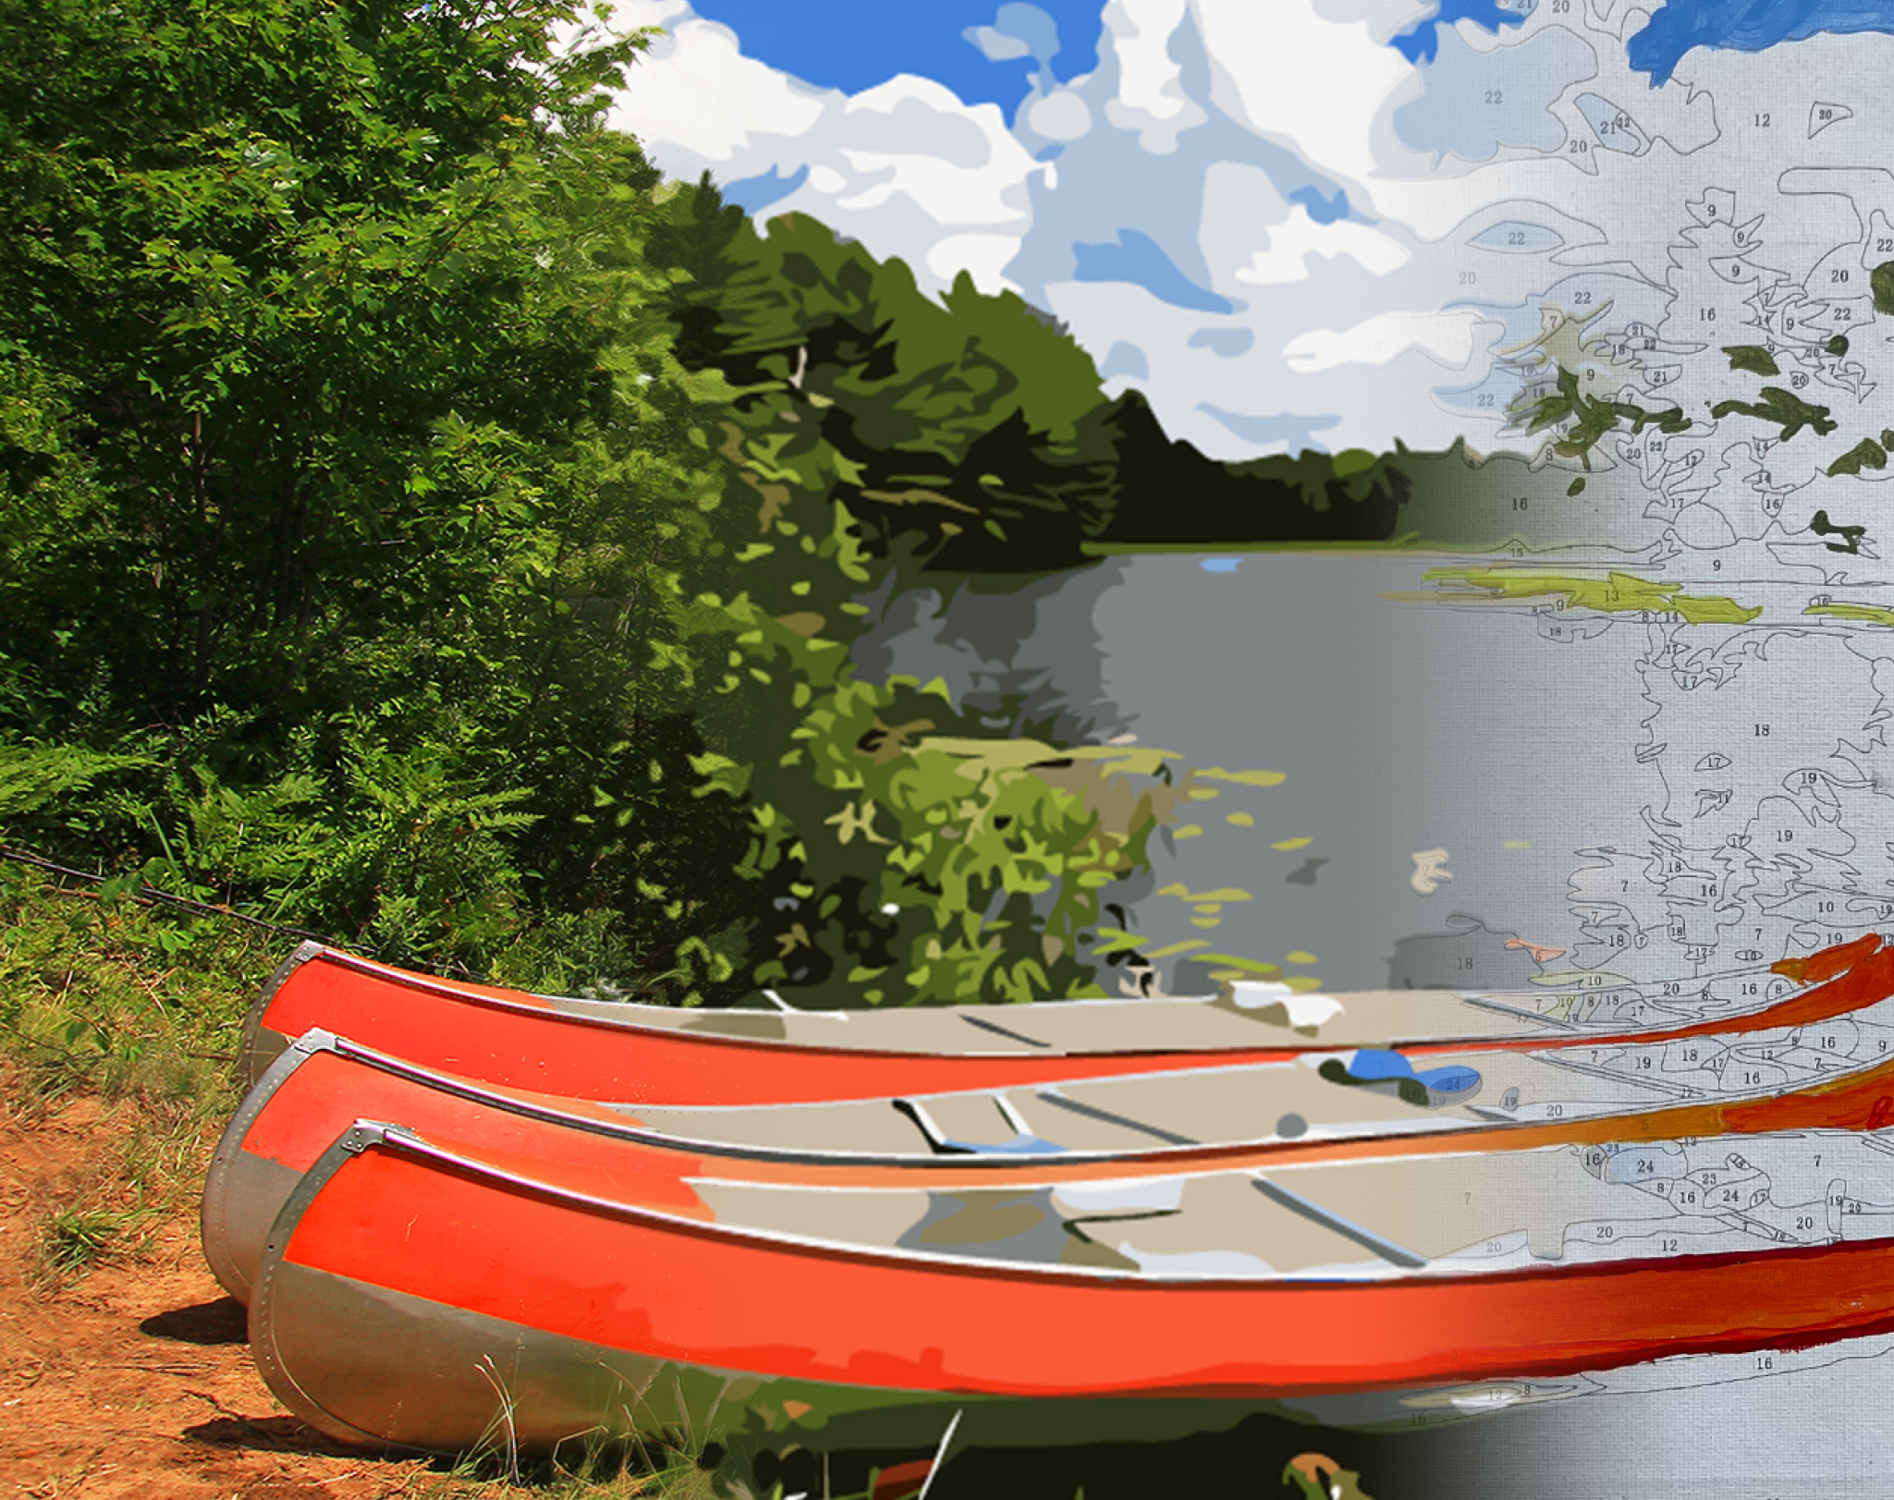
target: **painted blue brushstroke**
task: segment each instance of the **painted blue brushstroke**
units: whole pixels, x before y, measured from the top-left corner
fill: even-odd
[[[1480,1085],[1481,1079],[1478,1071],[1462,1066],[1450,1066],[1416,1073],[1415,1077],[1434,1094],[1456,1094],[1469,1092]]]
[[[1442,0],[1435,14],[1416,23],[1407,31],[1392,38],[1389,43],[1412,64],[1431,63],[1437,55],[1440,27],[1450,27],[1459,20],[1468,20],[1496,34],[1501,26],[1520,26],[1525,18],[1524,12],[1508,9],[1497,0]]]
[[[698,16],[727,25],[737,34],[743,52],[809,83],[857,94],[904,72],[940,81],[967,104],[995,103],[1011,114],[1027,94],[1031,74],[1043,71],[1065,81],[1096,69],[1104,0],[1034,0],[1033,4],[996,5],[992,0],[760,0],[692,0]],[[1024,46],[1013,55],[993,59],[966,35],[982,25],[1019,39]]]
[[[1368,1082],[1410,1078],[1414,1076],[1413,1068],[1406,1058],[1398,1052],[1374,1049],[1361,1049],[1356,1052],[1347,1066],[1348,1075],[1358,1080]]]
[[[1139,231],[1121,227],[1114,242],[1074,244],[1074,278],[1082,282],[1125,282],[1141,286],[1163,302],[1186,309],[1225,314],[1238,310],[1232,302],[1190,280],[1153,239]]]
[[[1645,27],[1630,39],[1627,50],[1632,69],[1649,73],[1653,87],[1666,83],[1686,52],[1701,46],[1758,53],[1782,42],[1804,40],[1819,33],[1894,32],[1894,2],[1868,0],[1668,0]]]
[[[1196,408],[1214,418],[1238,437],[1258,446],[1284,444],[1291,452],[1296,450],[1327,452],[1326,448],[1314,440],[1313,432],[1338,426],[1341,420],[1339,415],[1304,416],[1292,413],[1262,416],[1228,412],[1205,401]]]
[[[1286,196],[1288,201],[1302,206],[1314,222],[1320,225],[1325,225],[1349,218],[1350,207],[1346,191],[1337,189],[1332,198],[1326,197],[1312,185],[1289,192]]]
[[[1219,557],[1200,560],[1200,566],[1204,571],[1220,574],[1228,574],[1236,572],[1244,559],[1238,557]]]
[[[778,166],[772,165],[769,172],[721,185],[722,196],[726,202],[737,204],[753,216],[770,205],[788,197],[802,186],[809,176],[810,168],[806,163],[789,176],[783,177]]]

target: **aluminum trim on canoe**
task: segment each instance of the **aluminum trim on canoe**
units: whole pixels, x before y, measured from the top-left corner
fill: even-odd
[[[658,1432],[673,1437],[686,1452],[743,1435],[757,1445],[820,1451],[934,1448],[958,1418],[958,1441],[986,1448],[1049,1448],[1109,1442],[1166,1443],[1226,1430],[1261,1412],[1300,1426],[1309,1420],[1308,1408],[1262,1397],[1006,1397],[820,1382],[655,1359],[292,1264],[277,1267],[254,1334],[257,1363],[272,1391],[299,1419],[333,1439],[394,1454],[502,1450],[509,1435],[522,1453],[561,1452],[566,1445],[622,1442]],[[349,1367],[354,1378],[338,1385],[347,1413],[326,1408],[293,1380],[277,1343],[296,1344],[300,1322],[329,1344],[328,1357]],[[488,1374],[459,1392],[460,1412],[412,1372],[431,1367],[486,1370]],[[1414,1419],[1416,1410],[1398,1401],[1375,1420]],[[373,1325],[356,1350],[347,1329]],[[1424,1391],[1435,1409],[1448,1399],[1434,1386]],[[398,1423],[403,1441],[391,1442],[385,1430]],[[1480,1414],[1464,1408],[1452,1414],[1464,1420]]]
[[[306,963],[337,950],[307,939],[282,961],[266,980],[247,1010],[240,1032],[238,1052],[239,1074],[246,1088],[253,1087],[290,1040],[282,1034],[263,1027],[262,1022],[278,992],[289,978]]]
[[[928,1268],[976,1277],[1068,1283],[1073,1279],[1160,1288],[1232,1291],[1262,1287],[1319,1289],[1382,1290],[1420,1282],[1483,1285],[1528,1278],[1575,1279],[1614,1275],[1636,1269],[1676,1264],[1662,1257],[1573,1264],[1538,1262],[1525,1266],[1473,1271],[1409,1252],[1393,1258],[1371,1250],[1391,1271],[1371,1277],[1271,1272],[1254,1276],[1162,1274],[1136,1268],[1076,1263],[1051,1265],[1022,1260],[997,1260],[909,1246],[870,1245],[807,1234],[692,1218],[536,1177],[429,1140],[403,1124],[361,1120],[349,1128],[335,1146],[347,1157],[378,1149],[419,1159],[474,1182],[497,1183],[519,1194],[696,1239],[734,1241],[767,1248],[791,1250],[833,1260]],[[1767,1250],[1692,1254],[1690,1264],[1696,1267],[1832,1247],[1801,1245]],[[1270,1168],[1229,1167],[1190,1174],[1245,1179],[1270,1201],[1278,1201]],[[313,1169],[277,1218],[265,1256],[275,1253],[285,1217],[317,1170]],[[1492,1153],[1469,1149],[1432,1152],[1433,1160],[1476,1160]],[[785,1192],[806,1191],[796,1183],[756,1184]],[[1857,1242],[1886,1249],[1885,1240]]]
[[[265,1242],[254,1297],[249,1304],[248,1331],[253,1359],[273,1394],[297,1416],[316,1429],[346,1443],[397,1452],[424,1452],[429,1450],[388,1442],[381,1435],[343,1423],[307,1394],[292,1372],[277,1357],[271,1288],[280,1268],[280,1254],[305,1210],[340,1167],[384,1133],[386,1128],[377,1122],[358,1121],[342,1134],[301,1178],[280,1209]]]
[[[235,1248],[232,1221],[238,1205],[262,1190],[264,1185],[246,1181],[240,1188],[232,1180],[239,1171],[247,1174],[277,1164],[265,1162],[242,1150],[243,1142],[282,1084],[311,1056],[320,1051],[335,1050],[336,1039],[324,1030],[312,1029],[299,1038],[288,1041],[246,1091],[236,1111],[221,1132],[208,1165],[199,1209],[200,1241],[208,1266],[223,1289],[239,1302],[248,1302],[252,1281],[247,1269],[251,1257]],[[305,943],[304,950],[319,946]]]
[[[722,1041],[753,1042],[764,1038],[711,1029],[695,1030],[692,1023],[709,1019],[774,1019],[786,1017],[847,1023],[858,1016],[888,1014],[870,1010],[802,1009],[782,1003],[777,1010],[765,1011],[738,1008],[695,1011],[646,1002],[593,1001],[579,997],[486,986],[475,987],[382,964],[330,946],[308,941],[273,975],[246,1018],[246,1026],[266,1013],[269,1001],[294,969],[316,957],[380,982],[478,1006],[569,1018],[621,1028],[643,1028]],[[1209,996],[1150,996],[1138,998],[1087,997],[1056,1001],[1061,1009],[1090,1006],[1121,1009],[1128,1005],[1154,1009],[1165,1006],[1199,1007],[1213,1003]],[[988,1029],[1039,1050],[1053,1045],[990,1025]],[[952,1007],[951,1012],[957,1018],[978,1025],[981,1018],[965,1014],[975,1007]],[[886,1056],[909,1055],[901,1049],[886,1049]],[[980,1007],[1015,1012],[1021,1007]],[[1018,1052],[1008,1051],[992,1055],[1017,1056]]]
[[[1057,1447],[1101,1441],[1171,1441],[1230,1428],[1257,1412],[1272,1412],[1288,1422],[1307,1422],[1306,1412],[1262,1398],[1012,1398],[809,1381],[660,1360],[580,1340],[292,1264],[276,1266],[251,1329],[257,1363],[273,1393],[303,1422],[334,1439],[391,1453],[462,1452],[484,1446],[503,1449],[508,1434],[523,1452],[560,1451],[565,1444],[623,1441],[654,1432],[675,1435],[687,1451],[743,1433],[778,1448],[895,1450],[934,1447],[957,1418],[962,1436],[984,1447]],[[291,1375],[278,1343],[297,1343],[301,1324],[329,1346],[327,1356],[354,1376],[341,1386],[347,1414],[318,1403]],[[415,1369],[485,1369],[489,1375],[443,1402],[434,1382],[416,1382]],[[385,1429],[398,1423],[405,1442],[391,1442]],[[354,1341],[347,1330],[367,1325],[372,1330]]]
[[[491,1354],[510,1353],[516,1366],[539,1344],[560,1351],[581,1347],[572,1339],[351,1279],[310,1271],[283,1258],[302,1216],[332,1178],[357,1156],[395,1140],[419,1143],[410,1131],[384,1122],[357,1120],[322,1155],[282,1206],[268,1239],[247,1326],[253,1358],[272,1394],[309,1426],[345,1443],[396,1454],[467,1450],[481,1445],[481,1437],[511,1438],[522,1448],[545,1450],[568,1440],[683,1429],[688,1442],[705,1443],[718,1434],[714,1411],[734,1387],[743,1401],[768,1386],[780,1404],[819,1393],[827,1409],[838,1392],[848,1407],[937,1409],[944,1399],[940,1393],[796,1382],[765,1375],[705,1370],[606,1346],[584,1346],[580,1364],[616,1381],[633,1399],[602,1406],[607,1418],[622,1411],[628,1424],[614,1433],[593,1420],[511,1433],[493,1419],[511,1397]],[[400,1441],[340,1416],[308,1392],[278,1347],[282,1319],[277,1288],[300,1277],[306,1286],[323,1279],[357,1295],[357,1308],[323,1307],[315,1342],[332,1347],[347,1340],[349,1311],[360,1321],[375,1320],[356,1359],[339,1350],[346,1371],[340,1383],[354,1398],[374,1373],[368,1366],[390,1364],[398,1393],[391,1405],[402,1416],[439,1401],[447,1367],[487,1368],[496,1380],[494,1408],[471,1431],[467,1423],[434,1439]],[[722,1388],[708,1413],[694,1414],[682,1383],[685,1375],[721,1377]],[[457,1365],[442,1348],[442,1324],[471,1336],[481,1353]],[[429,1333],[408,1352],[400,1325],[404,1313],[411,1324],[428,1323]],[[644,1366],[640,1377],[626,1377],[611,1364]],[[951,1396],[955,1408],[985,1398]]]
[[[1313,1150],[1364,1153],[1384,1136],[1282,1136],[1275,1133],[1222,1140],[1194,1140],[1168,1133],[1148,1147],[947,1154],[930,1151],[842,1150],[733,1141],[684,1134],[628,1120],[618,1121],[563,1108],[558,1095],[527,1097],[420,1065],[314,1028],[299,1039],[245,1101],[220,1140],[212,1170],[225,1153],[225,1139],[235,1151],[276,1090],[311,1057],[327,1051],[439,1093],[518,1116],[661,1149],[711,1158],[818,1166],[919,1168],[943,1173],[1040,1168],[1059,1170],[1140,1161],[1162,1170],[1260,1154],[1306,1154]],[[1437,1116],[1384,1124],[1385,1137],[1420,1143],[1481,1142],[1505,1147],[1506,1134],[1554,1131],[1593,1133],[1616,1122],[1629,1122],[1679,1109],[1753,1105],[1776,1098],[1821,1097],[1884,1075],[1894,1090],[1894,1053],[1784,1091],[1774,1083],[1721,1095],[1641,1101],[1560,1120],[1490,1118],[1490,1124],[1467,1121],[1444,1127]],[[1240,1073],[1271,1065],[1244,1064],[1179,1070],[1177,1076]],[[703,1113],[773,1115],[775,1106],[705,1107]],[[1056,1106],[1072,1110],[1077,1102],[1045,1089]],[[1651,1086],[1646,1078],[1605,1076],[1633,1087]],[[1540,1060],[1558,1068],[1567,1064],[1556,1056]],[[1126,1075],[1123,1081],[1137,1082],[1151,1075]],[[891,1098],[881,1101],[898,1108],[905,1098]]]
[[[1160,1158],[1166,1163],[1250,1152],[1270,1146],[1275,1138],[1220,1142],[1183,1141],[1135,1151],[1062,1149],[1005,1155],[939,1154],[932,1152],[843,1151],[729,1142],[686,1136],[626,1121],[619,1122],[561,1109],[550,1094],[530,1099],[481,1082],[438,1071],[313,1027],[291,1046],[245,1099],[224,1134],[236,1150],[275,1092],[308,1060],[324,1051],[367,1065],[431,1090],[514,1115],[677,1152],[739,1160],[836,1167],[898,1165],[947,1172],[973,1172],[998,1167],[1071,1167]],[[705,1106],[738,1112],[766,1109],[773,1106]],[[1186,1071],[1225,1071],[1215,1064]],[[225,1155],[220,1138],[218,1156]]]

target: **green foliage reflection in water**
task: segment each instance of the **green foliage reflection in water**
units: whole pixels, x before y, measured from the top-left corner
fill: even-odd
[[[730,795],[746,795],[753,835],[741,872],[773,892],[772,906],[752,949],[755,983],[796,985],[802,998],[840,1004],[1034,1000],[1098,993],[1088,952],[1096,942],[1101,890],[1144,869],[1144,842],[1169,809],[1171,773],[1162,752],[1096,747],[1068,750],[1025,736],[998,739],[953,704],[944,686],[898,676],[879,684],[858,676],[846,647],[861,631],[863,607],[848,598],[872,576],[848,510],[797,485],[765,500],[765,537],[738,552],[738,596],[700,598],[691,628],[727,642],[722,690],[772,705],[750,754],[700,758],[698,768]],[[830,518],[820,539],[802,530],[794,515]]]
[[[1559,607],[1610,613],[1636,612],[1674,614],[1686,624],[1744,624],[1761,616],[1762,606],[1746,608],[1725,596],[1697,596],[1682,592],[1682,585],[1649,581],[1613,570],[1600,577],[1531,569],[1451,567],[1428,571],[1424,576],[1430,581],[1462,586],[1459,590],[1444,590],[1441,597],[1449,602],[1475,589],[1503,599],[1555,598]]]

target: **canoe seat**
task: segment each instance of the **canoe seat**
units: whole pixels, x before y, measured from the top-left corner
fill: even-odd
[[[1060,1155],[1071,1149],[1046,1139],[1032,1132],[1008,1100],[996,1093],[992,1098],[1000,1114],[1014,1133],[1012,1140],[995,1143],[971,1141],[947,1136],[928,1112],[918,1101],[906,1098],[896,1098],[891,1101],[893,1107],[914,1122],[935,1155],[1020,1156]]]

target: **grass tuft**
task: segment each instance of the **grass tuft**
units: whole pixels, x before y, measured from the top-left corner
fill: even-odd
[[[125,1248],[140,1224],[151,1215],[149,1210],[112,1210],[96,1208],[75,1208],[50,1215],[42,1221],[38,1241],[39,1258],[49,1279],[60,1282],[117,1257]]]
[[[235,924],[141,907],[125,897],[101,897],[95,889],[67,889],[37,871],[0,859],[0,1056],[11,1064],[7,1101],[18,1111],[41,1112],[80,1094],[129,1101],[167,1116],[183,1111],[201,1121],[223,1115],[235,1105],[234,1052],[243,1017],[256,988],[281,956],[269,935]]]

